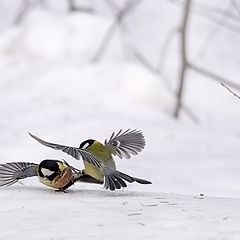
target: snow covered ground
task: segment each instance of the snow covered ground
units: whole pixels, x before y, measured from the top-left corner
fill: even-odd
[[[132,58],[128,51],[128,47],[123,48],[116,34],[101,62],[93,64],[91,60],[104,33],[111,23],[108,17],[83,14],[66,14],[36,10],[31,12],[21,25],[2,30],[0,34],[0,100],[0,130],[0,163],[16,161],[38,162],[47,158],[64,159],[76,167],[82,168],[82,164],[64,154],[42,146],[28,136],[29,131],[46,140],[75,146],[84,140],[92,138],[102,141],[110,136],[112,132],[121,129],[136,128],[142,130],[146,138],[147,145],[143,152],[130,160],[117,160],[118,169],[131,175],[152,181],[152,185],[129,184],[127,189],[114,192],[106,191],[100,186],[77,184],[67,193],[56,193],[42,185],[35,179],[28,179],[9,188],[0,188],[0,239],[103,239],[181,239],[186,240],[239,239],[240,171],[240,130],[239,126],[240,114],[240,102],[219,84],[193,72],[189,72],[184,101],[198,119],[198,123],[193,122],[184,112],[179,122],[171,117],[174,107],[174,96],[166,89],[165,80],[154,75],[145,69]],[[205,21],[194,18],[189,41],[192,49],[190,57],[205,67],[237,81],[239,74],[239,37],[232,33],[221,31],[217,32],[205,51],[197,53],[212,28]],[[179,9],[165,0],[158,9],[152,5],[159,6],[159,1],[152,1],[150,5],[145,2],[140,8],[129,17],[132,44],[147,53],[148,59],[156,62],[167,32],[179,19]],[[164,73],[172,86],[176,86],[178,53],[176,41],[170,49],[165,64]],[[148,20],[149,12],[156,18],[160,18],[159,22]],[[161,29],[160,34],[155,38],[157,29]],[[167,14],[170,10],[172,15]]]
[[[214,198],[208,197],[203,199],[198,197],[190,196],[142,191],[126,190],[112,193],[106,191],[77,186],[67,194],[63,193],[58,193],[34,186],[26,186],[21,188],[17,187],[1,190],[0,199],[2,203],[0,208],[1,218],[1,231],[0,235],[2,239],[39,239],[43,240],[48,239],[154,239],[164,239],[169,240],[176,239],[183,240],[206,239],[239,239],[240,232],[239,225],[239,199]]]

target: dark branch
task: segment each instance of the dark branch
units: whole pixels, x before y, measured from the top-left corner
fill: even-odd
[[[186,40],[187,30],[189,18],[191,2],[191,0],[186,0],[185,2],[183,19],[182,20],[181,33],[180,37],[181,35],[181,62],[180,79],[178,88],[177,93],[177,101],[174,113],[174,115],[177,119],[179,116],[179,115],[182,105],[182,98],[184,85],[187,67],[188,67],[187,50],[187,45]]]
[[[232,94],[239,99],[240,99],[240,96],[233,91],[223,83],[220,84],[225,88]]]

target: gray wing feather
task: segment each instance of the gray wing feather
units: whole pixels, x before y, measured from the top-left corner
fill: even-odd
[[[129,159],[132,155],[137,155],[144,148],[145,144],[145,140],[143,135],[141,131],[137,130],[131,130],[129,129],[124,132],[121,130],[116,134],[113,132],[109,140],[105,140],[105,145],[112,153],[112,154],[116,155],[121,158],[125,158]]]
[[[81,158],[85,161],[97,167],[97,168],[101,168],[101,162],[92,154],[87,150],[84,149],[67,146],[52,143],[48,142],[45,141],[30,133],[29,134],[29,135],[40,143],[48,147],[52,148],[56,150],[60,150],[70,155],[74,158],[78,160]]]
[[[11,162],[13,163],[0,164],[0,187],[5,186],[9,186],[15,183],[20,179],[23,179],[28,177],[37,176],[37,167],[38,165],[34,163],[18,162]]]

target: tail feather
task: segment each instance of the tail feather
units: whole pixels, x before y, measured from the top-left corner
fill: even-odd
[[[120,177],[125,180],[131,183],[134,182],[134,178],[124,173],[120,172],[118,172],[119,176]]]
[[[108,176],[109,187],[111,191],[115,190],[116,188],[116,187],[113,180],[112,180],[111,176]]]
[[[33,163],[19,162],[11,162],[13,163],[0,164],[0,187],[4,186],[8,186],[12,185],[18,181],[19,179],[23,179],[29,177],[38,175],[37,174],[37,167],[38,165]]]
[[[115,189],[110,189],[112,188],[112,184],[111,186],[110,183],[109,178],[106,174],[105,178],[104,185],[106,189],[109,189],[113,191]]]
[[[110,180],[112,183],[112,184],[115,188],[116,189],[121,189],[122,185],[121,187],[121,184],[116,177],[112,176],[109,176]]]
[[[122,187],[127,187],[127,185],[120,177],[116,176],[115,176],[118,181]]]
[[[105,175],[105,183],[104,185],[106,189],[111,189],[109,190],[113,191],[117,189],[122,189],[120,188],[125,187],[127,186],[125,182],[120,178],[117,176],[113,174],[109,174],[111,175]]]
[[[143,179],[138,178],[134,178],[134,181],[140,184],[152,184],[150,181]]]
[[[132,182],[136,182],[140,184],[151,184],[151,182],[143,179],[132,177],[124,173],[117,171],[115,171],[109,174],[105,175],[105,183],[104,185],[106,189],[110,189],[112,191],[126,187],[127,187],[127,185],[125,181],[132,183]]]

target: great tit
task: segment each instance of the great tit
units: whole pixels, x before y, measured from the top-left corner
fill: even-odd
[[[133,155],[137,155],[144,148],[145,144],[145,140],[143,135],[141,131],[129,129],[123,132],[121,129],[117,134],[113,132],[109,140],[105,140],[104,145],[96,140],[90,139],[85,141],[80,144],[79,148],[66,146],[58,144],[47,142],[37,137],[30,133],[28,134],[40,143],[48,147],[50,147],[56,150],[61,150],[66,153],[79,160],[81,155],[82,156],[85,168],[83,171],[83,173],[94,178],[99,181],[104,181],[105,188],[111,190],[120,189],[127,186],[126,181],[131,183],[136,182],[142,184],[151,184],[151,182],[146,180],[130,176],[126,174],[116,170],[116,166],[112,155],[116,155],[120,158],[125,158],[129,159]],[[93,164],[93,161],[89,161],[85,159],[82,153],[83,151],[87,155],[89,159],[95,159],[93,160],[99,164]]]
[[[97,181],[91,177],[83,173],[79,170],[70,166],[64,160],[64,162],[57,160],[52,160],[48,159],[44,160],[39,164],[24,162],[13,162],[4,164],[0,164],[0,187],[4,186],[8,186],[12,185],[18,181],[18,180],[23,179],[30,177],[37,176],[40,182],[45,185],[49,187],[57,189],[60,191],[64,191],[72,185],[77,181],[87,182],[94,183],[98,183],[102,184],[104,182]]]

